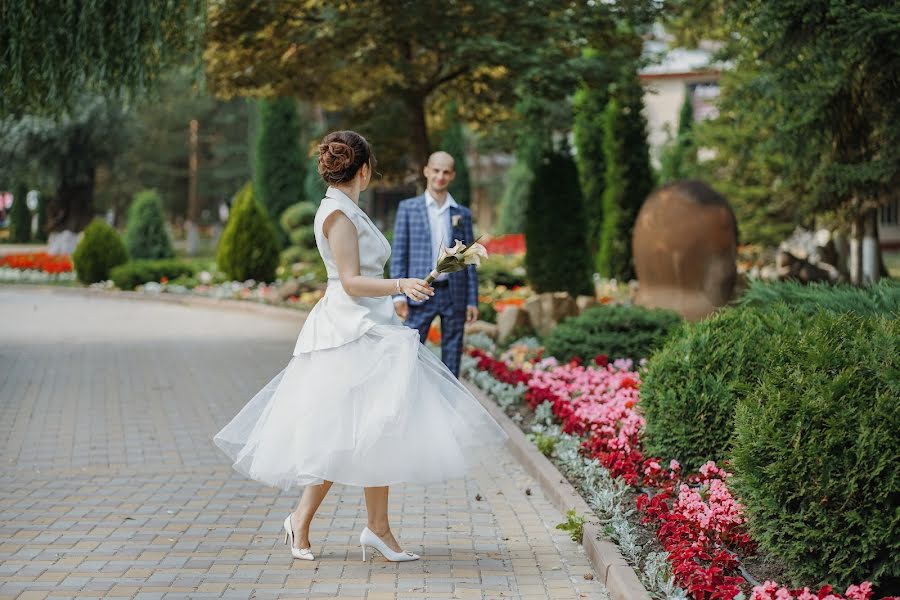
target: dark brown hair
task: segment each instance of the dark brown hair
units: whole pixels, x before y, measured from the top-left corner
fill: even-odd
[[[342,183],[349,181],[355,176],[363,164],[368,164],[371,170],[374,171],[376,160],[366,139],[354,131],[337,131],[326,135],[319,144],[318,171],[325,183],[330,185]]]

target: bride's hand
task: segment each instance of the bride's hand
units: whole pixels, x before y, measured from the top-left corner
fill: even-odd
[[[415,301],[424,301],[429,297],[434,295],[434,289],[426,283],[424,279],[410,278],[400,279],[400,289],[407,297]]]

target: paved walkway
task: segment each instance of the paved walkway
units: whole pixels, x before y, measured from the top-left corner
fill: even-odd
[[[405,547],[424,556],[422,561],[394,565],[380,557],[363,564],[355,540],[366,521],[361,489],[335,486],[323,505],[310,534],[318,561],[292,561],[281,541],[281,522],[298,497],[262,486],[235,473],[210,438],[287,361],[300,325],[296,316],[279,317],[144,301],[89,297],[0,287],[0,448],[4,449],[0,482],[0,598],[290,598],[329,597],[381,599],[446,598],[606,598],[602,584],[584,578],[592,571],[580,547],[554,526],[563,519],[507,451],[487,457],[469,479],[433,486],[403,486],[392,489],[392,523]]]

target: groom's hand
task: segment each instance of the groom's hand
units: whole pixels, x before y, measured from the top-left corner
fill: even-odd
[[[408,313],[408,305],[406,301],[401,299],[402,300],[395,300],[394,304],[396,313],[402,320],[406,320]]]
[[[470,323],[475,322],[478,318],[479,312],[477,306],[468,306],[466,311],[467,315],[467,322]]]

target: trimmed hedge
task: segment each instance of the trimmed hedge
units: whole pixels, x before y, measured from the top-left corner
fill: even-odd
[[[642,379],[641,406],[646,418],[644,441],[649,454],[679,460],[686,468],[695,469],[709,460],[721,461],[728,457],[733,430],[734,405],[754,386],[758,376],[770,363],[769,353],[772,345],[781,343],[773,339],[802,329],[804,321],[819,310],[828,310],[835,314],[851,312],[867,315],[896,314],[900,305],[900,286],[890,281],[885,281],[866,289],[843,286],[803,286],[793,283],[754,283],[740,301],[741,307],[724,310],[706,321],[687,325],[671,337],[663,348],[653,356]]]
[[[668,335],[679,325],[681,318],[675,312],[658,309],[648,309],[635,306],[611,305],[592,307],[578,316],[565,319],[544,338],[547,355],[556,357],[559,361],[568,361],[575,357],[587,360],[601,354],[607,355],[610,359],[629,358],[636,360],[650,356],[653,351],[662,346]]]
[[[111,269],[110,278],[119,289],[126,290],[132,290],[139,285],[151,282],[159,282],[164,277],[170,281],[182,276],[189,276],[193,275],[193,269],[189,264],[176,260],[165,259],[163,260],[142,260],[129,262]]]
[[[278,234],[265,209],[254,197],[251,183],[247,183],[241,190],[234,201],[230,217],[220,240],[217,252],[217,267],[232,280],[243,281],[251,279],[261,282],[269,282],[274,281],[279,258]]]
[[[125,237],[125,243],[130,256],[134,259],[164,259],[173,258],[175,254],[172,242],[166,227],[161,199],[155,190],[144,190],[137,193],[129,209]]]
[[[727,457],[733,430],[734,405],[769,361],[767,347],[771,342],[772,332],[799,326],[795,313],[783,304],[763,309],[728,309],[703,322],[687,324],[672,335],[665,344],[650,360],[642,378],[640,407],[646,418],[644,441],[649,455],[678,460],[686,469],[695,470],[709,460],[721,461]]]
[[[744,505],[752,533],[761,547],[782,560],[795,584],[825,581],[839,589],[866,579],[880,585],[879,595],[900,592],[900,446],[900,319],[819,311],[808,318],[803,327],[778,332],[780,342],[767,348],[764,368],[758,372],[758,384],[748,388],[736,411],[732,466],[735,473],[733,485]]]
[[[864,315],[900,313],[900,281],[882,278],[879,282],[867,288],[860,288],[848,285],[832,286],[828,284],[814,284],[804,285],[797,282],[769,283],[754,281],[736,303],[745,307],[765,307],[781,301],[800,311],[810,314],[822,308],[837,312],[853,312]]]
[[[79,281],[86,284],[95,283],[109,279],[110,269],[128,261],[128,256],[126,248],[121,238],[114,228],[102,219],[95,219],[84,231],[83,236],[72,255],[72,263]]]

